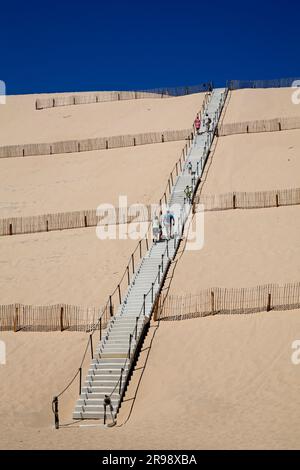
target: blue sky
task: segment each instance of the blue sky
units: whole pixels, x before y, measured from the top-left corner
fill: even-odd
[[[263,79],[300,76],[299,49],[299,34],[300,2],[287,0],[283,2],[266,0],[245,2],[232,0],[228,2],[214,1],[144,1],[94,0],[76,1],[29,1],[16,2],[12,0],[1,4],[1,18],[0,35],[1,53],[0,80],[5,80],[8,94],[113,89],[143,89],[164,86],[191,85],[211,80],[217,85],[224,85],[227,79]]]

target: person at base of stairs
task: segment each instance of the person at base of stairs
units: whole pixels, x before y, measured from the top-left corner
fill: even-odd
[[[168,241],[173,236],[172,233],[172,228],[174,227],[175,223],[175,218],[174,216],[169,209],[168,209],[164,217],[164,223],[166,230],[167,237]]]
[[[200,133],[201,121],[199,117],[199,114],[197,114],[197,115],[194,122],[195,130],[199,136]]]
[[[155,245],[161,238],[162,232],[162,228],[160,224],[158,216],[155,216],[152,225],[153,237],[153,241]]]

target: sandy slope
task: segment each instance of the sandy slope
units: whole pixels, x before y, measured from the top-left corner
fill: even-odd
[[[299,157],[300,147],[300,129],[291,131],[229,136],[219,138],[212,158],[208,166],[208,174],[202,189],[202,193],[213,194],[235,191],[259,191],[300,187],[300,161]]]
[[[124,271],[130,256],[137,244],[137,240],[99,240],[96,236],[96,228],[85,228],[87,229],[69,230],[0,238],[0,292],[1,304],[18,302],[32,304],[45,304],[66,303],[87,306],[101,306],[116,287]]]
[[[35,215],[51,212],[60,212],[93,208],[103,203],[109,203],[118,206],[119,195],[127,195],[129,203],[156,204],[164,191],[171,170],[179,158],[185,142],[173,142],[161,144],[148,145],[131,148],[125,148],[103,151],[85,152],[78,154],[69,154],[47,157],[29,157],[25,159],[0,159],[0,217]]]
[[[8,96],[6,105],[0,107],[0,145],[46,142],[73,139],[78,139],[166,130],[171,130],[188,128],[192,125],[195,115],[201,107],[204,94],[196,94],[170,99],[146,99],[111,102],[55,108],[36,111],[34,107],[35,95]]]
[[[65,364],[70,371],[75,369],[85,342],[84,336],[65,332],[52,334],[6,333],[0,335],[7,343],[7,366],[0,366],[0,377],[4,396],[10,397],[10,410],[3,399],[0,404],[0,413],[6,417],[0,421],[1,440],[0,448],[70,448],[77,449],[90,448],[107,449],[122,448],[166,449],[275,448],[299,448],[300,437],[299,424],[300,415],[299,384],[300,367],[291,363],[292,342],[300,336],[300,311],[263,313],[254,315],[223,316],[177,322],[162,322],[156,332],[138,392],[136,388],[146,360],[147,350],[142,354],[126,396],[127,403],[122,405],[117,427],[110,429],[85,427],[54,430],[50,406],[51,397],[66,384]],[[70,413],[75,402],[71,392],[60,404],[62,422],[67,422],[66,410]],[[145,346],[149,345],[156,328],[152,327]],[[26,347],[28,354],[22,354]],[[22,382],[22,391],[18,386]]]
[[[202,249],[197,251],[183,251],[183,243],[177,257],[178,261],[176,267],[170,290],[172,294],[196,293],[203,288],[212,287],[248,287],[261,284],[295,282],[300,279],[300,247],[299,240],[300,218],[300,206],[291,206],[279,208],[209,212],[205,212],[204,229],[204,245]]]
[[[300,105],[297,105],[292,102],[292,96],[295,91],[293,88],[272,88],[270,89],[252,89],[236,90],[231,93],[231,95],[224,119],[224,123],[256,120],[271,119],[278,117],[300,116]]]

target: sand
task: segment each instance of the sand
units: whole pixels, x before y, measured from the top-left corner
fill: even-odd
[[[83,152],[79,154],[69,154],[47,157],[29,157],[25,159],[0,159],[0,218],[15,216],[37,215],[45,213],[71,211],[96,208],[99,204],[109,203],[119,207],[119,195],[126,195],[129,203],[157,204],[166,186],[170,172],[179,158],[185,143],[180,141],[168,143],[142,146],[131,148],[123,148],[104,151]]]
[[[245,121],[251,121],[269,119],[273,119],[279,117],[287,117],[300,116],[300,104],[294,104],[292,101],[292,96],[296,89],[290,88],[272,88],[270,89],[252,89],[236,90],[231,93],[230,100],[226,109],[223,123],[229,123]]]
[[[263,284],[297,282],[300,278],[300,246],[299,241],[300,219],[300,206],[289,206],[278,208],[206,212],[204,220],[204,245],[202,249],[197,251],[183,251],[184,243],[180,248],[177,258],[177,263],[170,289],[171,294],[195,294],[202,289],[212,287],[249,287]]]
[[[36,95],[8,96],[6,105],[0,107],[0,145],[52,142],[61,140],[80,139],[156,131],[185,129],[191,127],[196,113],[200,110],[204,96],[204,93],[168,99],[145,99],[98,103],[86,105],[80,105],[65,107],[59,107],[37,111],[34,106]]]
[[[89,228],[41,233],[1,238],[0,247],[0,292],[1,304],[6,304],[18,302],[33,305],[42,305],[60,303],[87,306],[102,306],[116,287],[124,271],[130,256],[137,244],[137,240],[99,240],[96,236],[96,227]]]
[[[226,136],[219,138],[211,159],[208,163],[208,173],[201,190],[202,194],[215,194],[236,191],[259,191],[300,187],[300,161],[299,157],[300,145],[300,130],[255,134]]]
[[[67,379],[66,370],[75,371],[85,340],[84,335],[66,332],[50,334],[20,333],[2,333],[0,337],[7,344],[7,365],[0,367],[0,377],[3,395],[7,399],[0,402],[0,414],[6,418],[0,421],[1,449],[137,449],[299,449],[300,430],[299,425],[300,416],[299,379],[300,367],[291,363],[292,342],[300,336],[300,311],[263,313],[253,315],[221,316],[177,322],[161,322],[159,328],[152,327],[132,379],[115,428],[70,427],[58,430],[53,429],[53,418],[50,407],[51,397],[64,387]],[[64,411],[71,410],[76,398],[75,391],[73,398],[70,394],[60,402],[61,419],[64,424],[68,421]],[[25,348],[29,354],[23,354]]]
[[[161,322],[158,329],[152,325],[120,412],[117,428],[107,429],[76,426],[54,431],[51,409],[51,397],[62,390],[78,367],[87,339],[84,333],[0,333],[7,346],[7,364],[0,367],[1,400],[0,405],[0,448],[43,448],[157,449],[300,448],[299,368],[291,363],[292,342],[300,336],[300,310],[289,312],[265,312],[253,315],[217,316],[179,322]],[[300,207],[296,207],[205,213],[205,245],[201,251],[179,253],[170,293],[194,293],[206,287],[243,287],[272,282],[281,283],[299,281],[299,223]],[[63,302],[99,306],[116,285],[136,242],[111,241],[99,242],[93,228],[7,237],[0,241],[0,302],[47,303]],[[195,95],[176,99],[97,104],[37,111],[33,109],[34,97],[10,98],[8,107],[1,107],[0,124],[3,130],[0,144],[34,142],[161,129],[165,127],[189,127],[202,98]],[[43,158],[28,160],[25,180],[20,185],[11,173],[19,173],[20,158],[5,167],[6,177],[0,181],[10,187],[1,191],[1,198],[19,214],[26,210],[41,214],[45,208],[81,207],[80,193],[85,204],[98,198],[97,183],[101,187],[99,197],[115,198],[120,188],[128,191],[130,198],[148,198],[158,176],[161,154],[156,153],[152,160],[145,155],[145,168],[139,173],[141,182],[132,176],[125,186],[118,174],[118,186],[111,183],[113,164],[104,157],[105,172],[100,176],[95,155],[87,162],[81,154],[76,160],[71,156],[61,156],[69,164],[44,167]],[[217,168],[206,176],[213,175],[210,192],[237,190],[273,189],[275,183],[290,187],[296,184],[298,134],[290,132],[277,137],[269,134],[249,145],[239,142],[235,148],[245,146],[245,159],[259,159],[256,153],[260,144],[264,145],[266,157],[260,167],[264,174],[259,181],[255,163],[246,167],[236,160],[237,150],[231,155],[231,143],[213,161]],[[290,104],[290,90],[244,90],[233,93],[227,112],[226,121],[270,118],[298,114],[298,107]],[[73,386],[60,402],[61,420],[68,423],[78,395],[78,383]],[[228,172],[221,176],[225,166],[218,163],[222,157],[242,169],[233,176]],[[80,181],[80,172],[86,176],[87,183]],[[143,194],[142,188],[149,177],[149,185]],[[141,154],[130,152],[130,160]],[[38,188],[35,171],[42,185]],[[63,182],[67,189],[64,203]],[[72,202],[70,195],[78,191]],[[12,196],[15,187],[19,196]],[[291,160],[286,162],[287,150]],[[91,196],[86,190],[91,185]],[[91,184],[93,172],[97,175]]]

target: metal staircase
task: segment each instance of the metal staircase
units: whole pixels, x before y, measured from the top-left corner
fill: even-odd
[[[204,115],[208,114],[211,119],[210,132],[206,130],[205,121],[201,124],[200,135],[196,135],[187,157],[185,164],[176,180],[168,202],[170,210],[176,205],[177,222],[175,228],[173,238],[152,244],[149,250],[142,259],[129,286],[126,294],[116,314],[111,320],[103,338],[97,346],[96,355],[91,364],[73,415],[73,419],[102,419],[106,420],[106,408],[103,400],[108,397],[113,408],[112,417],[116,416],[122,400],[133,364],[144,336],[155,302],[158,297],[170,264],[176,254],[183,228],[190,211],[190,202],[186,201],[184,190],[188,184],[194,193],[198,180],[202,173],[210,148],[227,93],[227,89],[214,89],[204,111]]]

